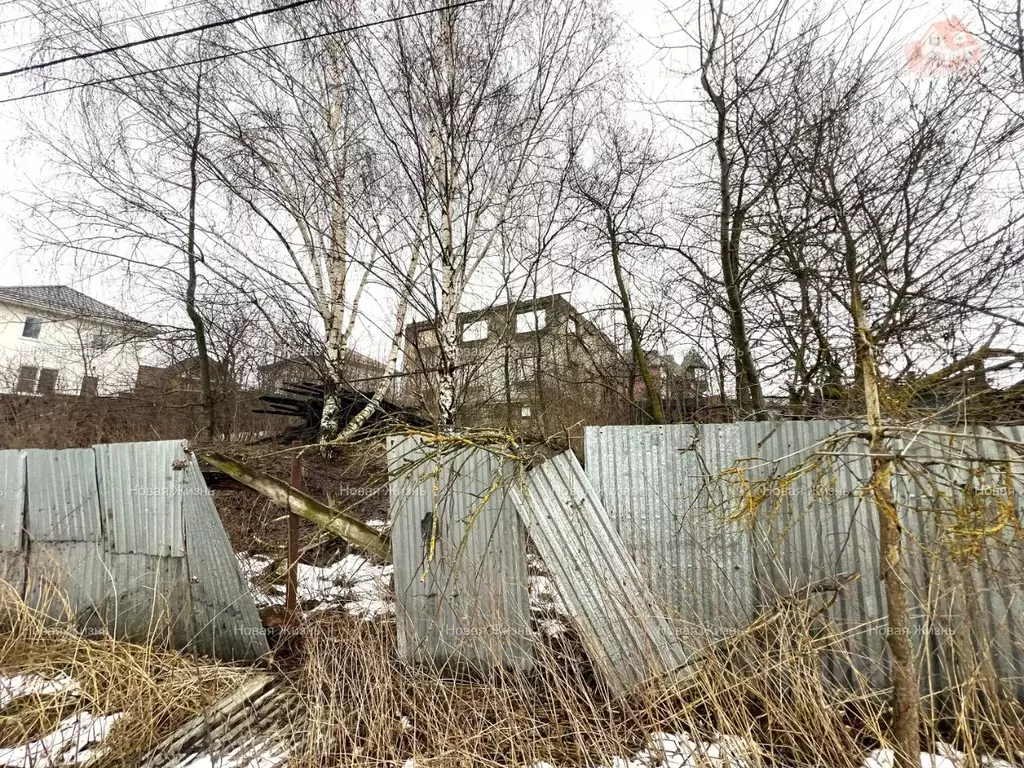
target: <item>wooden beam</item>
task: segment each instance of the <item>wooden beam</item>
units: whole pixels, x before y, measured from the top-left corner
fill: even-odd
[[[278,506],[303,517],[325,528],[360,549],[386,562],[391,562],[392,557],[390,538],[379,533],[362,522],[340,511],[325,505],[282,481],[252,469],[215,451],[199,455],[204,461],[250,488],[265,496]]]

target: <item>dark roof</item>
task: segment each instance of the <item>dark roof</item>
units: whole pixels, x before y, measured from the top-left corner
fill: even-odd
[[[146,324],[112,307],[67,286],[57,285],[0,287],[0,301],[6,300],[19,304],[51,311],[66,316],[99,320],[134,326],[145,326]]]

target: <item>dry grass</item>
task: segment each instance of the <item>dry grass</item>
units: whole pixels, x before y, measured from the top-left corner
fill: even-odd
[[[556,766],[610,765],[614,757],[629,757],[645,747],[652,733],[687,733],[698,743],[732,735],[733,759],[724,761],[711,750],[701,764],[714,768],[736,768],[739,755],[748,767],[859,766],[867,752],[885,742],[886,697],[865,687],[855,690],[829,684],[821,674],[822,655],[841,653],[840,639],[821,629],[813,613],[792,602],[762,616],[751,628],[707,649],[684,676],[650,685],[628,697],[611,698],[599,684],[577,640],[570,634],[538,640],[535,669],[528,674],[503,673],[488,680],[459,679],[438,670],[411,667],[398,660],[394,623],[361,621],[339,613],[312,614],[298,627],[303,646],[298,668],[286,676],[296,684],[307,716],[294,766],[401,766],[411,757],[421,766],[531,766],[543,761]],[[86,640],[69,631],[45,624],[23,607],[10,603],[0,618],[0,674],[31,673],[50,678],[63,674],[73,678],[80,692],[21,697],[0,713],[0,746],[22,743],[52,730],[61,719],[79,710],[100,714],[126,713],[109,735],[104,766],[126,766],[174,728],[244,683],[245,671],[147,647],[104,639]],[[1024,749],[1024,723],[1019,705],[1002,700],[994,707],[993,692],[968,683],[931,701],[924,749],[936,740],[951,741],[977,763],[982,753],[1011,758]],[[648,758],[656,765],[667,756],[652,749]]]
[[[31,741],[53,730],[60,720],[77,712],[88,712],[96,716],[124,712],[104,742],[109,751],[104,759],[104,766],[134,765],[138,755],[154,746],[158,740],[244,682],[246,671],[205,661],[200,662],[185,655],[107,638],[86,639],[68,628],[45,621],[17,600],[0,600],[0,675],[33,674],[50,680],[64,674],[74,681],[77,691],[17,698],[0,712],[0,746],[10,746]]]
[[[735,766],[738,755],[752,768],[759,766],[860,766],[868,752],[886,744],[887,696],[864,686],[850,688],[829,684],[821,674],[823,654],[841,654],[841,639],[812,627],[814,616],[789,604],[763,616],[754,626],[705,652],[686,675],[671,683],[662,681],[625,698],[610,698],[597,683],[577,643],[568,634],[537,645],[536,669],[528,675],[507,673],[486,681],[453,678],[435,670],[412,668],[398,661],[394,624],[360,622],[341,615],[322,615],[307,622],[303,632],[305,651],[297,683],[309,714],[304,748],[296,766],[344,766],[401,765],[412,756],[420,766],[531,766],[543,761],[556,766],[610,764],[615,756],[630,758],[646,745],[652,733],[688,733],[698,745],[728,735],[734,758],[723,762],[712,748],[701,762],[712,768]],[[950,742],[967,754],[967,765],[979,765],[982,753],[1017,760],[1024,754],[1024,721],[1019,703],[1003,700],[997,708],[978,709],[976,692],[963,688],[929,700],[927,725],[921,749],[932,750],[939,741]],[[665,757],[653,749],[649,756],[655,766]]]

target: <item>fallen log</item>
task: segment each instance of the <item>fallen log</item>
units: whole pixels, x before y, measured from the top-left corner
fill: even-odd
[[[282,481],[253,469],[220,453],[211,452],[201,454],[201,458],[216,469],[266,497],[278,506],[316,523],[364,551],[386,562],[391,562],[392,558],[390,538],[381,534],[355,518],[322,503]]]

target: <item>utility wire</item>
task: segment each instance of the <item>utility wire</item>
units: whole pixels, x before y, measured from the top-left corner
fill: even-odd
[[[296,43],[305,42],[420,17],[448,10],[452,10],[477,4],[486,0],[464,0],[464,1],[352,26],[241,50],[235,51],[113,77],[94,80],[33,94],[27,94],[0,100],[0,104],[12,103],[93,86],[103,85],[211,62],[219,61],[234,57],[277,48]]]
[[[32,13],[28,14],[11,19],[7,19],[0,21],[0,27],[15,23],[20,21],[32,19],[36,18],[36,14]],[[65,7],[68,8],[72,8],[87,4],[94,0],[80,0],[77,2],[71,3]]]
[[[294,0],[287,4],[257,11],[235,17],[172,32],[153,36],[105,48],[20,67],[12,70],[0,71],[0,79],[29,72],[38,71],[62,64],[92,58],[96,56],[114,53],[143,45],[231,25],[243,21],[304,6],[320,0]]]
[[[118,26],[129,23],[184,10],[194,6],[207,4],[207,0],[191,0],[190,2],[158,10],[155,10],[104,22],[103,27]],[[38,46],[38,41],[31,41],[0,49],[0,53],[3,53]],[[54,40],[63,42],[79,36],[77,32],[55,36]]]

